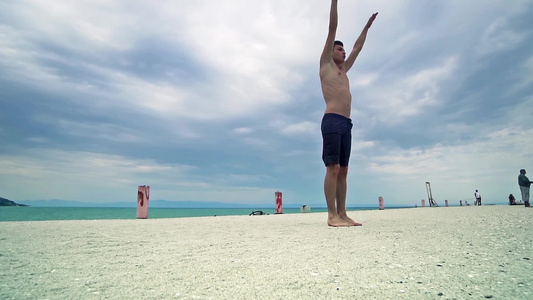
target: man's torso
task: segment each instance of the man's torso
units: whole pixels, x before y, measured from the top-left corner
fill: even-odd
[[[520,174],[518,178],[518,184],[521,186],[529,187],[530,185],[528,177],[527,178],[525,174]]]
[[[326,108],[325,113],[336,113],[349,118],[351,113],[351,95],[349,86],[349,82],[344,66],[338,68],[332,60],[330,63],[321,67],[320,72],[320,76],[323,95],[326,103]]]

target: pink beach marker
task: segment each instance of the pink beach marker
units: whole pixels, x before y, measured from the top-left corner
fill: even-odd
[[[276,192],[275,192],[276,210],[276,214],[282,214],[282,193],[278,191]]]
[[[384,205],[384,201],[383,197],[380,196],[378,199],[379,201],[379,208],[380,210],[384,210],[385,209]]]
[[[140,219],[146,219],[148,218],[149,196],[150,190],[150,186],[140,186],[138,187],[137,208],[137,218]]]

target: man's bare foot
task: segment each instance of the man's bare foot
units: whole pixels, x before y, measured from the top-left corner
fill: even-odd
[[[356,222],[352,219],[346,215],[344,216],[340,216],[340,218],[344,221],[350,225],[348,226],[362,226],[362,223],[358,223]]]
[[[337,216],[330,218],[328,216],[328,226],[335,227],[344,227],[353,226],[339,217]]]

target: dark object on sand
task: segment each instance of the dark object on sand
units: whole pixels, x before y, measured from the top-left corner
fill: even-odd
[[[509,205],[517,205],[515,197],[511,194],[509,196]]]
[[[254,212],[250,213],[250,216],[255,215],[267,215],[265,212],[261,211],[252,211]]]

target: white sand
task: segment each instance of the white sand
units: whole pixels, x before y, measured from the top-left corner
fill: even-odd
[[[447,207],[352,212],[351,216],[364,223],[364,227],[332,228],[326,226],[326,213],[135,220],[0,222],[0,299],[390,299],[533,299],[532,237],[531,228],[533,209],[507,206]]]

